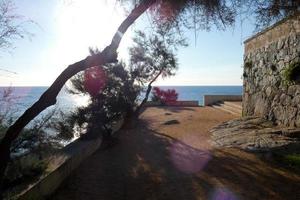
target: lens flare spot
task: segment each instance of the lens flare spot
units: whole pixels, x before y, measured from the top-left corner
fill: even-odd
[[[225,188],[216,188],[214,192],[211,199],[214,200],[238,200],[238,199],[232,192]]]
[[[170,151],[171,159],[176,168],[185,173],[196,173],[200,171],[204,168],[211,158],[211,154],[208,151],[204,150],[200,150],[192,147],[180,142],[176,142],[171,146]]]
[[[92,67],[86,70],[85,69],[84,78],[84,87],[87,92],[93,97],[94,97],[98,94],[105,88],[106,84],[106,75],[104,70],[100,67]]]

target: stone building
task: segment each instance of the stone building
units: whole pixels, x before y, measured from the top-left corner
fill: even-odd
[[[243,96],[243,116],[260,116],[273,121],[280,125],[291,127],[300,127],[300,14],[298,14],[283,20],[250,38],[244,42],[245,46],[243,82],[244,89]]]

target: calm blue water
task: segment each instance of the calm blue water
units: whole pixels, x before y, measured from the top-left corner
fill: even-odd
[[[160,86],[161,89],[175,89],[179,95],[178,100],[195,100],[199,101],[199,105],[203,105],[203,95],[210,95],[214,94],[223,95],[242,95],[242,86]],[[32,105],[36,101],[38,100],[40,96],[48,87],[13,87],[13,95],[17,97],[17,103],[16,105],[21,112],[25,111],[25,109]],[[68,94],[64,88],[60,93],[57,101],[60,108],[67,109],[71,109],[78,105],[82,105],[86,98],[76,96]],[[2,95],[2,93],[5,87],[0,87],[0,98]]]
[[[158,88],[165,89],[175,89],[179,95],[177,100],[195,100],[199,101],[199,105],[203,105],[203,96],[206,95],[241,95],[243,90],[242,86],[161,86]]]
[[[10,107],[18,116],[21,114],[29,107],[39,99],[41,95],[47,88],[48,87],[12,87],[13,106],[11,105],[4,104],[1,100],[3,95],[3,91],[8,88],[6,87],[0,87],[0,112],[4,110],[5,110],[5,106],[10,106]],[[87,98],[81,97],[83,96],[78,96],[72,95],[66,92],[65,88],[63,88],[61,92],[59,94],[57,100],[57,106],[62,110],[66,111],[70,111],[78,105],[82,105],[84,100],[85,102]],[[51,109],[51,107],[44,111],[43,113],[47,112],[47,110]]]

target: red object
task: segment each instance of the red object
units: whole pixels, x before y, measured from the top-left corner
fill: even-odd
[[[176,11],[181,8],[177,6],[180,6],[180,4],[177,5],[175,2],[175,4],[168,2],[167,2],[163,0],[157,0],[155,4],[154,5],[150,7],[150,11],[153,17],[154,15],[158,21],[164,23],[169,21],[175,18],[176,16]]]
[[[87,92],[93,97],[94,97],[105,88],[106,84],[106,75],[104,70],[100,67],[92,67],[85,70],[84,77],[84,87]]]
[[[163,95],[166,103],[172,102],[176,102],[178,98],[178,93],[176,93],[176,92],[173,88],[172,90],[168,89],[166,92],[165,90]]]
[[[173,89],[163,90],[159,89],[161,88],[155,87],[153,89],[153,95],[157,97],[158,97],[158,98],[161,102],[166,104],[176,102],[178,98],[178,93]]]

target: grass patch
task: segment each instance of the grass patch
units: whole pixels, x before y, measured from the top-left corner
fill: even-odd
[[[283,160],[288,164],[294,166],[298,166],[296,167],[300,168],[300,154],[289,154],[284,156],[283,155]]]
[[[276,153],[275,156],[275,158],[281,165],[293,168],[293,169],[300,170],[300,153],[286,153],[288,154],[280,153]]]

